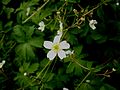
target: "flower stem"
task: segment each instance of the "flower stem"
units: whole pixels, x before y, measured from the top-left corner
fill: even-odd
[[[86,70],[90,71],[90,69],[77,62],[77,60],[75,60],[75,59],[71,57],[71,58],[73,61],[74,62],[81,67]]]
[[[50,62],[49,60],[45,67],[41,70],[41,73],[40,71],[35,80],[38,78],[39,78],[39,77],[46,68],[50,63]]]
[[[36,11],[30,16],[21,23],[23,24],[25,23],[31,18],[44,7],[49,1],[50,0],[47,0],[42,6],[37,9],[37,11]]]
[[[86,79],[91,73],[91,71],[88,72],[88,73],[83,79],[80,83],[75,89],[76,90],[78,90],[79,87]]]

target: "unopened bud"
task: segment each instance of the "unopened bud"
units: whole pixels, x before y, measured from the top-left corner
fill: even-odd
[[[116,69],[114,68],[112,68],[112,71],[116,71]]]
[[[59,16],[60,12],[59,11],[56,12]]]
[[[91,80],[86,80],[87,83],[91,82],[89,81]]]

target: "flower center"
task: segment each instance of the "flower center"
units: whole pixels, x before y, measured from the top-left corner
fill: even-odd
[[[52,51],[58,52],[60,50],[60,46],[59,43],[55,43],[52,48],[54,50]]]

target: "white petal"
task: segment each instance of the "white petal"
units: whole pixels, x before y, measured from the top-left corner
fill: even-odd
[[[61,35],[56,35],[54,38],[53,43],[59,43],[60,41]]]
[[[66,49],[70,48],[69,42],[68,44],[66,41],[62,41],[60,44],[60,48],[62,49]]]
[[[66,58],[66,56],[65,51],[61,50],[58,52],[59,59],[60,58],[61,59]]]
[[[51,41],[44,41],[44,42],[43,46],[48,49],[51,49],[53,44]]]
[[[58,53],[56,53],[52,50],[50,50],[47,54],[47,58],[49,58],[49,60],[53,60],[57,54]]]
[[[39,26],[44,26],[44,22],[42,20],[39,24]]]
[[[93,25],[90,25],[90,27],[94,30],[97,28]]]

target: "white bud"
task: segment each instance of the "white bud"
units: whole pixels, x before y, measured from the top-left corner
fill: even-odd
[[[25,76],[28,74],[25,72],[24,75]]]
[[[116,5],[119,6],[119,2],[117,2]]]
[[[86,80],[87,83],[91,82],[89,81],[91,80]]]
[[[116,71],[116,69],[114,68],[112,68],[112,71]]]

